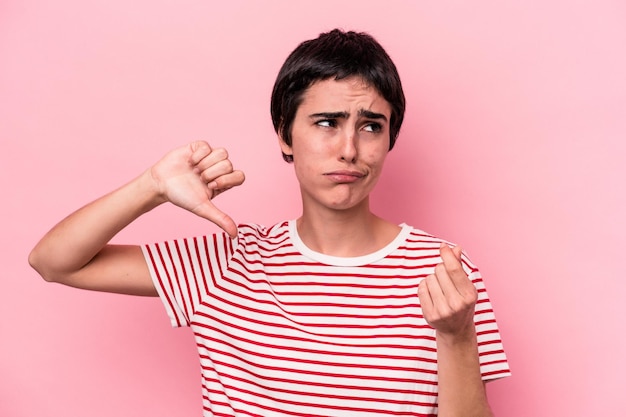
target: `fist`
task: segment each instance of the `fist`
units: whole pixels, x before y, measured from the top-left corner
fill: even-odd
[[[436,265],[433,274],[429,275],[421,281],[418,290],[418,294],[424,317],[429,324],[440,333],[454,335],[460,334],[474,328],[473,319],[477,297],[477,290],[463,269],[461,258],[461,248],[457,246],[452,248],[445,244],[441,244],[440,251],[442,262]]]
[[[214,223],[221,228],[232,237],[236,237],[237,229],[235,222],[226,214],[221,211],[213,204],[212,199],[221,193],[244,182],[245,177],[242,171],[234,170],[226,150],[222,148],[211,148],[207,142],[197,141],[176,149],[170,152],[151,168],[151,173],[159,194],[163,199],[189,211]]]

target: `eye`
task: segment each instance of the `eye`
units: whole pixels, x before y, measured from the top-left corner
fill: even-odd
[[[370,122],[370,123],[365,124],[363,128],[365,131],[370,132],[376,133],[381,131],[382,129],[382,125],[378,123],[374,122]]]
[[[337,124],[336,120],[332,119],[323,119],[315,122],[315,124],[321,127],[324,127],[333,128],[337,126]]]

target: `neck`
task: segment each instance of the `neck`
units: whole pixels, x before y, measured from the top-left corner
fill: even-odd
[[[313,250],[327,255],[349,257],[360,256],[375,252],[388,244],[396,237],[400,230],[399,226],[393,224],[373,214],[369,209],[369,203],[366,199],[363,203],[347,210],[303,210],[303,214],[297,221],[298,234],[306,246]]]

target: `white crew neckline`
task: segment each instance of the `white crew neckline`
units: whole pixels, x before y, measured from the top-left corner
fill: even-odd
[[[372,253],[360,256],[352,257],[343,257],[333,256],[314,251],[305,245],[297,231],[296,219],[291,219],[288,223],[289,234],[295,247],[305,256],[311,259],[324,264],[336,266],[346,266],[350,267],[367,265],[378,261],[386,257],[400,246],[406,239],[413,229],[412,227],[404,223],[400,224],[401,230],[393,240],[384,247]]]

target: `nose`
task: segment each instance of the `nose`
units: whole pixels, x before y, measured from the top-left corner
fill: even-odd
[[[357,159],[358,155],[358,136],[354,129],[346,132],[341,139],[340,148],[340,159],[347,162],[351,163],[355,163]]]

